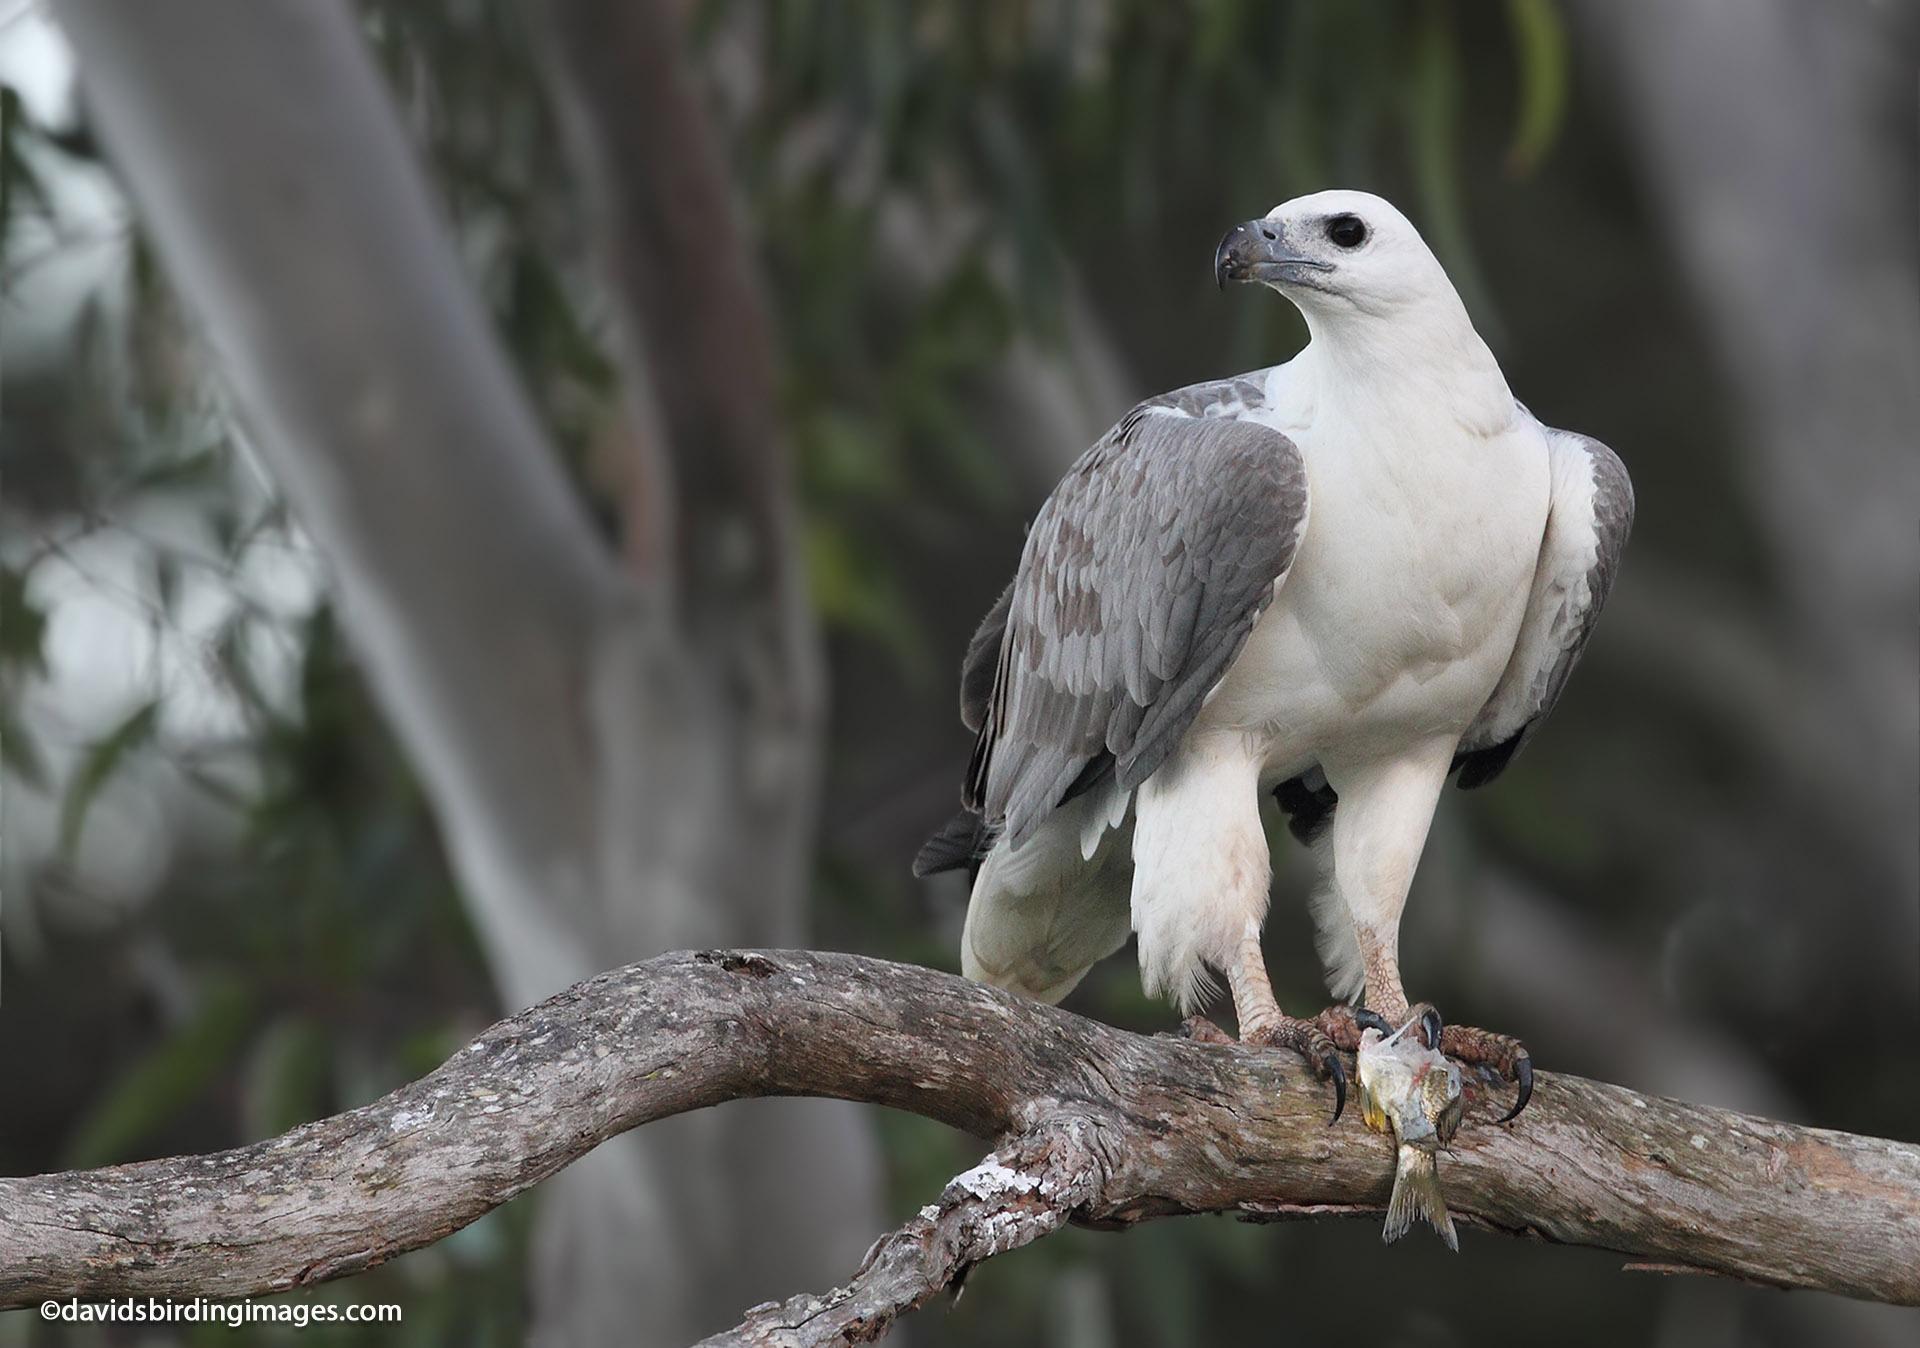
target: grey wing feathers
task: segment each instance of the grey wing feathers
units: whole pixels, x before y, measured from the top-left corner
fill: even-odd
[[[1193,415],[1177,400],[1143,403],[1080,459],[1037,516],[1009,597],[1005,630],[964,799],[1018,845],[1058,802],[1111,772],[1122,789],[1132,790],[1162,763],[1232,662],[1292,561],[1307,516],[1307,480],[1298,450],[1285,434],[1233,415]]]
[[[1463,740],[1455,762],[1460,787],[1471,789],[1495,779],[1558,700],[1612,588],[1633,519],[1635,495],[1622,461],[1601,442],[1577,433],[1545,428],[1552,472],[1552,500],[1534,587],[1510,665],[1483,712]]]

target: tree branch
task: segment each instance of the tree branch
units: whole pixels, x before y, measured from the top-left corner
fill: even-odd
[[[264,1294],[353,1273],[444,1237],[629,1127],[736,1098],[780,1095],[830,1096],[903,1108],[1004,1143],[997,1160],[951,1184],[940,1202],[882,1241],[848,1290],[756,1310],[732,1341],[832,1342],[853,1328],[868,1335],[961,1277],[971,1264],[1073,1221],[1109,1227],[1183,1213],[1231,1213],[1256,1220],[1380,1211],[1392,1178],[1392,1147],[1351,1117],[1326,1127],[1327,1092],[1286,1055],[1134,1035],[945,974],[846,954],[711,952],[673,954],[600,975],[493,1027],[431,1074],[370,1105],[228,1153],[0,1181],[0,1307],[63,1296]],[[1488,1230],[1616,1250],[1641,1261],[1920,1306],[1920,1145],[1808,1129],[1648,1096],[1579,1078],[1541,1074],[1533,1106],[1513,1127],[1494,1126],[1484,1091],[1470,1085],[1471,1115],[1442,1171],[1455,1217]]]
[[[823,1295],[803,1294],[750,1308],[740,1326],[703,1340],[696,1348],[786,1348],[799,1344],[841,1345],[879,1339],[899,1315],[918,1308],[946,1289],[958,1290],[969,1269],[988,1258],[1025,1245],[1066,1225],[1077,1209],[1097,1196],[1105,1166],[1092,1140],[1093,1127],[1084,1119],[1051,1119],[1040,1131],[1011,1141],[953,1180],[939,1198],[898,1229],[877,1240],[848,1284]]]

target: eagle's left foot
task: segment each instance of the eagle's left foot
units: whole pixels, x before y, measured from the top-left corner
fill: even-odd
[[[1517,1095],[1514,1105],[1498,1122],[1511,1122],[1527,1107],[1533,1090],[1533,1069],[1529,1052],[1518,1038],[1478,1028],[1445,1024],[1440,1037],[1440,1050],[1450,1057],[1467,1064],[1490,1068],[1517,1085]]]

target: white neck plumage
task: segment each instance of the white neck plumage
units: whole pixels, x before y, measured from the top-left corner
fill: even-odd
[[[1389,315],[1377,315],[1351,308],[1302,307],[1312,341],[1297,359],[1307,364],[1326,388],[1340,387],[1349,407],[1372,407],[1390,414],[1445,412],[1473,434],[1490,435],[1508,426],[1517,414],[1515,400],[1493,355],[1479,335],[1457,295],[1450,287],[1419,305],[1402,307]]]

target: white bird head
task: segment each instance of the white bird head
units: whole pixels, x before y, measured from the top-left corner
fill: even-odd
[[[1309,317],[1333,324],[1349,318],[1401,318],[1410,311],[1439,301],[1456,308],[1459,300],[1443,269],[1413,225],[1389,202],[1370,193],[1331,189],[1279,204],[1264,217],[1237,225],[1224,237],[1216,253],[1216,279],[1223,288],[1227,280],[1257,282],[1279,291]]]

